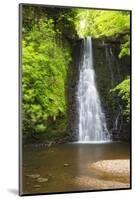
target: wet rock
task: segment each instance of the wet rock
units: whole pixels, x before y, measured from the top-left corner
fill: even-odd
[[[69,141],[73,141],[73,140],[77,141],[78,135],[78,122],[79,118],[78,111],[78,106],[77,95],[76,95],[78,87],[79,75],[80,75],[78,65],[79,67],[81,62],[81,58],[83,47],[83,41],[82,39],[80,40],[74,44],[72,51],[72,62],[69,66],[68,71],[67,83],[68,87],[67,88],[67,99],[68,107],[67,105],[68,123],[67,128],[69,137],[68,140]]]
[[[40,185],[33,185],[34,188],[40,188]]]
[[[40,177],[40,175],[38,174],[32,174],[30,175],[25,175],[28,177],[35,179]]]
[[[119,43],[115,43],[111,41],[110,37],[102,39],[100,39],[100,38],[92,40],[93,54],[93,63],[95,71],[96,77],[96,84],[97,88],[105,115],[106,119],[107,127],[111,135],[111,139],[114,140],[126,141],[130,141],[130,119],[128,123],[125,116],[124,116],[122,111],[123,105],[122,101],[118,97],[115,93],[110,92],[110,90],[123,81],[128,74],[130,74],[130,57],[124,57],[121,59],[118,58],[119,50]]]
[[[48,147],[49,149],[53,144],[53,142],[49,142]]]
[[[67,163],[66,163],[65,162],[64,167],[67,167],[71,165]]]
[[[39,177],[38,179],[37,177],[37,182],[42,183],[48,182],[48,178]]]

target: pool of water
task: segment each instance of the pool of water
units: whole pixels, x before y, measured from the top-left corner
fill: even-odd
[[[102,186],[102,181],[104,184],[104,177],[100,178],[97,174],[90,170],[89,166],[94,162],[101,160],[120,159],[130,159],[130,145],[126,143],[113,142],[111,143],[106,143],[94,144],[87,143],[83,144],[79,143],[72,143],[66,144],[56,145],[47,149],[43,147],[34,147],[28,146],[23,149],[23,176],[22,181],[23,179],[22,188],[23,194],[48,193],[77,191],[88,190],[101,189],[105,189]],[[32,178],[28,175],[34,175],[37,174],[44,178],[46,178],[49,180],[47,182],[39,183],[36,178]],[[100,182],[101,187],[96,186],[96,181]],[[106,189],[110,188],[106,186]],[[86,183],[89,182],[89,184]]]

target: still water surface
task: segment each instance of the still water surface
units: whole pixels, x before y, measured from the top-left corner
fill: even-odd
[[[87,184],[87,180],[97,180],[101,179],[97,174],[92,172],[89,167],[92,163],[100,160],[121,159],[126,159],[130,158],[130,146],[125,143],[116,143],[112,143],[94,144],[84,144],[74,143],[57,145],[46,149],[43,147],[37,146],[39,147],[34,147],[28,146],[24,148],[23,153],[23,194],[45,193],[64,192],[86,190],[91,190],[98,189],[93,187],[93,185]],[[44,178],[48,178],[48,181],[44,183],[39,183],[36,178],[29,177],[29,175],[34,175],[37,174]],[[86,183],[78,182],[78,178],[82,177],[86,177]],[[104,181],[104,176],[102,178]]]

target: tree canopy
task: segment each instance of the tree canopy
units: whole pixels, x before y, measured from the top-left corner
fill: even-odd
[[[119,56],[121,57],[125,55],[130,55],[130,12],[126,11],[117,11],[103,10],[81,9],[83,10],[78,10],[78,17],[77,15],[78,21],[77,20],[76,23],[77,30],[79,34],[81,37],[85,37],[89,36],[99,38],[110,37],[110,36],[115,40],[120,36],[121,36],[120,41],[121,39],[121,50]]]

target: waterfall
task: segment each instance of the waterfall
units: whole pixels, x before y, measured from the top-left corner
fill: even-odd
[[[108,141],[110,140],[110,136],[106,126],[105,115],[102,109],[100,100],[98,92],[96,87],[95,76],[95,72],[93,67],[92,46],[92,41],[90,37],[83,40],[84,43],[82,57],[82,61],[80,65],[80,74],[79,78],[77,95],[78,103],[79,109],[78,107],[79,117],[79,128],[78,126],[79,132],[79,139],[78,137],[79,142],[97,142]]]

